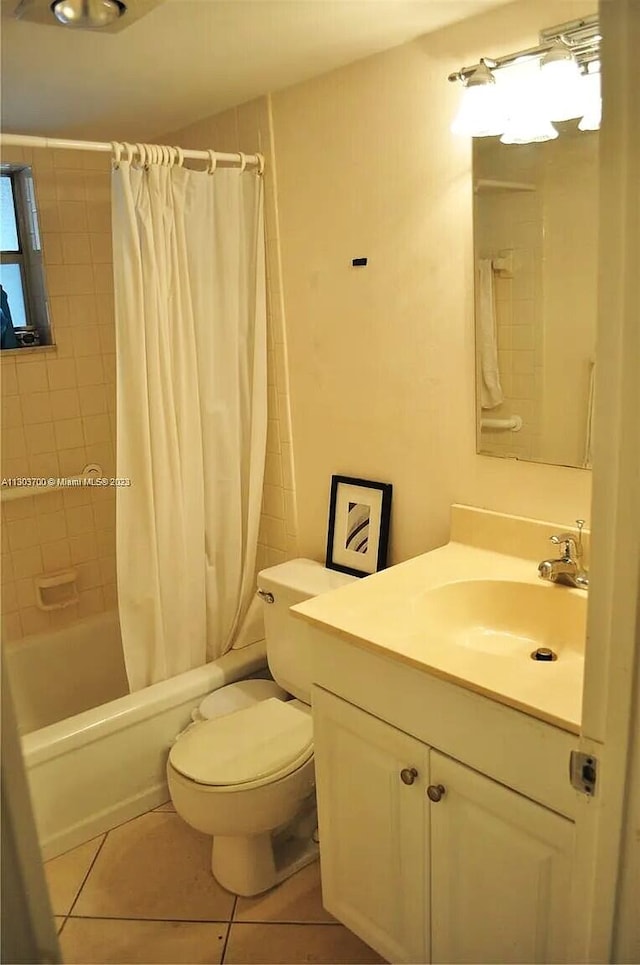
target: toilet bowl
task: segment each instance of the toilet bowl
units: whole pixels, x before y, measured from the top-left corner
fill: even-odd
[[[312,722],[310,700],[309,654],[305,652],[303,628],[289,614],[289,606],[354,579],[310,561],[296,560],[265,570],[258,577],[265,608],[265,627],[269,665],[285,674],[287,692],[272,680],[248,680],[226,686],[208,696],[193,715],[193,722],[175,741],[168,756],[167,776],[171,798],[178,814],[194,828],[213,837],[211,867],[214,876],[222,886],[239,895],[252,896],[270,888],[317,858]]]

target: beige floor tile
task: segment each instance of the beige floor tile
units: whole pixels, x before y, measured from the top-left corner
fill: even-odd
[[[171,812],[175,812],[175,808],[172,802],[170,800],[155,808],[154,810],[162,812],[165,811]]]
[[[253,898],[239,897],[233,919],[240,921],[265,922],[332,922],[336,921],[322,906],[319,862],[316,861],[301,870],[278,886],[264,894]]]
[[[380,956],[342,925],[336,924],[250,924],[233,922],[225,954],[225,965],[300,965],[304,963],[329,963],[333,965],[364,965],[385,962]]]
[[[211,839],[191,829],[174,813],[154,811],[143,815],[111,831],[74,907],[74,915],[83,917],[128,918],[203,921],[229,921],[235,898],[219,886],[210,872]]]
[[[54,916],[54,922],[57,933],[59,935],[63,925],[66,920],[64,916]]]
[[[79,963],[83,965],[128,965],[132,963],[144,963],[148,965],[212,963],[220,963],[228,925],[197,922],[135,921],[107,919],[85,919],[69,918],[60,938],[63,961],[68,965]]]
[[[54,915],[66,915],[70,910],[87,873],[105,836],[101,835],[74,849],[48,861],[44,864],[45,874],[49,890],[52,909]]]

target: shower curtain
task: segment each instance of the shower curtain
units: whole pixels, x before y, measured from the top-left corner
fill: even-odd
[[[116,535],[119,608],[126,667],[132,691],[202,665],[229,649],[245,618],[254,593],[254,575],[266,445],[266,321],[262,178],[253,172],[218,168],[213,174],[154,163],[139,167],[125,161],[112,174],[113,240],[117,347],[117,474],[131,484],[118,487]]]

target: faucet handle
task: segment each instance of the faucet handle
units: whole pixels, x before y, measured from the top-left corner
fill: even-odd
[[[582,548],[581,539],[576,540],[575,536],[570,533],[562,533],[550,536],[550,540],[554,545],[563,544],[563,553],[568,559],[577,560],[582,554]]]

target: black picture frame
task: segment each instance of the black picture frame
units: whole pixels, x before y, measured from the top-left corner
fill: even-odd
[[[326,559],[325,564],[327,568],[359,577],[366,576],[386,568],[391,514],[392,484],[333,474],[331,481]]]

